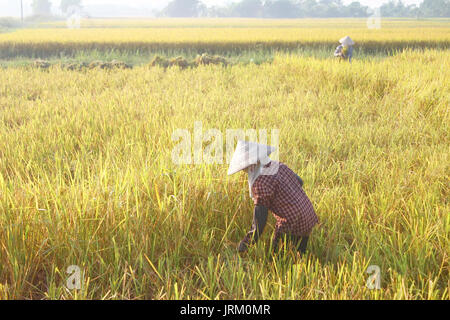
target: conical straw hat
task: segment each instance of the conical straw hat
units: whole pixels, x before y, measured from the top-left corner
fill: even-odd
[[[352,45],[356,44],[355,43],[349,36],[345,36],[345,37],[339,40],[340,43],[347,46]]]
[[[258,160],[264,160],[272,153],[277,149],[271,146],[260,144],[253,142],[239,140],[235,151],[232,158],[228,171],[228,175],[231,175],[248,167],[249,166],[258,162]]]

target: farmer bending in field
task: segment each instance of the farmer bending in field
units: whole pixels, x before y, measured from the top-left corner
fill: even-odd
[[[278,242],[281,237],[293,243],[300,254],[305,252],[309,236],[314,225],[318,223],[318,219],[310,201],[302,188],[303,184],[302,179],[284,164],[270,159],[269,155],[276,150],[273,147],[246,141],[239,140],[228,171],[228,176],[242,170],[248,173],[248,179],[250,195],[255,204],[252,228],[238,246],[238,252],[245,252],[249,245],[257,241],[265,227],[269,209],[273,213],[277,221],[273,238],[273,245],[274,253],[278,248]]]
[[[334,53],[334,56],[340,58],[342,61],[342,59],[346,60],[348,59],[350,63],[352,58],[353,52],[353,45],[355,44],[353,40],[348,36],[345,37],[339,40],[340,44],[336,49]]]

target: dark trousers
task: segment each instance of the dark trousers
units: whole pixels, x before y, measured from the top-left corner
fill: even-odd
[[[292,245],[302,256],[306,251],[307,244],[308,242],[309,236],[303,236],[303,237],[287,234],[282,237],[282,239],[286,239],[286,249],[287,247]],[[275,241],[277,242],[273,244],[274,246],[274,251],[278,251],[278,241]]]

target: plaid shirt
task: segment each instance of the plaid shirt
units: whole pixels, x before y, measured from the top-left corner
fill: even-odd
[[[266,207],[273,212],[276,219],[275,233],[272,241],[276,244],[282,232],[298,236],[304,236],[309,234],[314,226],[318,222],[318,218],[310,201],[303,189],[297,175],[283,163],[272,161],[265,168],[266,171],[264,175],[260,175],[255,181],[252,186],[253,200],[255,205],[261,205]]]

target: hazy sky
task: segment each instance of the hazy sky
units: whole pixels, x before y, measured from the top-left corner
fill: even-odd
[[[110,9],[112,6],[121,8],[128,7],[152,9],[161,9],[171,0],[126,0],[128,1],[120,0],[83,0],[84,6],[98,9],[103,5],[107,5]],[[20,16],[20,0],[0,0],[0,16]],[[208,6],[217,5],[223,5],[229,3],[236,2],[236,0],[200,0]],[[377,7],[389,0],[359,0],[360,3],[371,7]],[[24,14],[27,15],[31,14],[31,9],[30,5],[33,0],[23,0],[24,6]],[[401,0],[405,4],[418,4],[422,2],[422,0]],[[54,8],[58,8],[61,0],[51,0]],[[347,4],[356,0],[343,0],[343,3]]]

